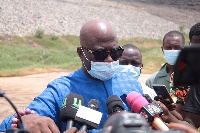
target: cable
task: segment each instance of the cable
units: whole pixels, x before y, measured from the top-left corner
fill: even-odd
[[[19,114],[16,107],[15,106],[11,101],[5,94],[4,92],[0,90],[0,97],[4,97],[11,105],[14,109],[19,119],[20,123],[20,128],[23,129],[24,129],[24,124],[22,122],[21,116]]]

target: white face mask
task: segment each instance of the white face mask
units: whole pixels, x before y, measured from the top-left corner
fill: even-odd
[[[128,76],[131,77],[132,80],[133,78],[138,80],[139,76],[140,76],[140,72],[141,68],[140,67],[136,67],[131,65],[119,65],[118,71],[119,70],[124,76]]]
[[[87,68],[86,68],[84,64],[84,66],[87,71],[91,76],[100,80],[105,81],[110,79],[115,75],[116,71],[118,68],[119,64],[119,60],[111,62],[96,62],[90,61],[89,60],[85,55],[83,50],[83,54],[86,59],[86,60],[90,62],[91,66],[91,70],[87,70]]]
[[[179,54],[181,50],[163,50],[164,52],[164,58],[167,62],[168,64],[173,65],[175,64]]]

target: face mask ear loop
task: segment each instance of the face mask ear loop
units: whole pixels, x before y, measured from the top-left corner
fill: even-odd
[[[90,62],[91,65],[91,61],[89,61],[89,60],[86,56],[83,49],[82,50],[82,46],[81,49],[83,53],[84,56],[88,62]],[[84,68],[88,71],[89,71],[85,65],[84,60],[83,62]]]

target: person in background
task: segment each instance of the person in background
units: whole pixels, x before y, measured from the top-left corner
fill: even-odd
[[[177,58],[179,54],[181,49],[183,48],[185,43],[185,39],[182,33],[178,31],[174,30],[175,31],[171,31],[166,34],[163,39],[163,45],[161,48],[164,54],[164,59],[165,59],[167,63],[164,64],[159,71],[151,75],[146,81],[146,85],[151,88],[152,88],[152,85],[155,84],[165,85],[170,93],[170,77],[173,71],[173,68]]]
[[[143,65],[142,60],[142,54],[140,50],[135,45],[131,44],[126,44],[121,47],[125,50],[124,51],[119,61],[120,66],[119,67],[122,71],[129,72],[129,74],[130,77],[127,78],[135,78],[133,79],[138,80],[139,76],[140,76]],[[151,99],[155,99],[154,98],[156,95],[155,91],[144,84],[142,83],[140,83],[144,94],[148,94],[151,98]]]
[[[197,128],[200,128],[200,86],[191,86],[191,87],[188,93],[183,107],[183,111],[185,111],[185,113],[184,120],[187,121],[193,125]],[[189,32],[189,38],[190,42],[189,43],[191,47],[194,46],[198,46],[200,47],[200,23],[196,23],[196,24],[192,26]]]
[[[199,123],[200,115],[200,91],[198,86],[190,86],[188,87],[184,86],[174,87],[173,84],[173,79],[174,73],[172,73],[171,78],[171,88],[170,93],[172,94],[172,98],[175,99],[176,99],[176,109],[172,111],[175,113],[176,111],[179,113],[178,117],[181,121],[182,120],[186,121],[197,128],[199,128],[200,126],[200,121]],[[196,23],[198,24],[193,25],[190,30],[189,33],[189,40],[190,40],[189,44],[191,47],[194,46],[200,46],[200,23]],[[193,61],[195,61],[194,59]]]

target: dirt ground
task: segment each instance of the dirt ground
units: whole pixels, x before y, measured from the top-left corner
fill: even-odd
[[[74,72],[71,70],[67,70],[60,72],[56,72],[37,74],[25,76],[15,77],[0,77],[0,88],[5,94],[14,104],[17,107],[18,111],[22,110],[28,106],[30,102],[44,90],[49,82],[61,76],[67,75],[72,72]],[[11,106],[5,99],[1,97],[0,100],[0,123],[2,122],[5,117],[12,115],[16,112],[14,110]],[[149,74],[141,74],[140,78],[139,79],[140,82],[145,83],[146,79],[148,78]]]
[[[64,75],[68,75],[69,73],[74,72],[71,70],[64,70],[66,71],[59,72],[45,73],[32,75],[16,77],[0,77],[0,89],[4,91],[6,96],[11,99],[11,100],[17,108],[19,111],[27,107],[31,101],[43,91],[46,87],[47,83],[59,77]],[[199,2],[200,1],[196,0],[197,1],[191,8],[193,9],[190,11],[184,9],[187,4],[182,4],[180,5],[184,6],[182,10],[181,11],[177,11],[177,10],[173,8],[173,10],[166,10],[169,8],[163,7],[159,7],[151,6],[145,9],[151,14],[153,14],[159,17],[164,17],[167,21],[169,18],[172,22],[185,25],[186,27],[190,28],[191,25],[199,21],[199,13],[198,11],[200,10],[199,6]],[[1,97],[0,100],[0,124],[4,118],[11,115],[15,113],[13,108],[11,106],[5,99]],[[147,74],[142,74],[140,77],[139,81],[143,83],[145,83],[146,79],[151,75]],[[144,0],[143,1],[147,2],[150,0]],[[168,3],[172,6],[174,4]],[[122,1],[120,0],[113,0],[116,1]],[[131,1],[132,0],[127,0],[127,2]],[[187,5],[189,5],[190,8],[190,3]],[[194,10],[194,6],[196,7]],[[157,2],[156,0],[153,1]],[[183,0],[186,1],[188,0]]]

